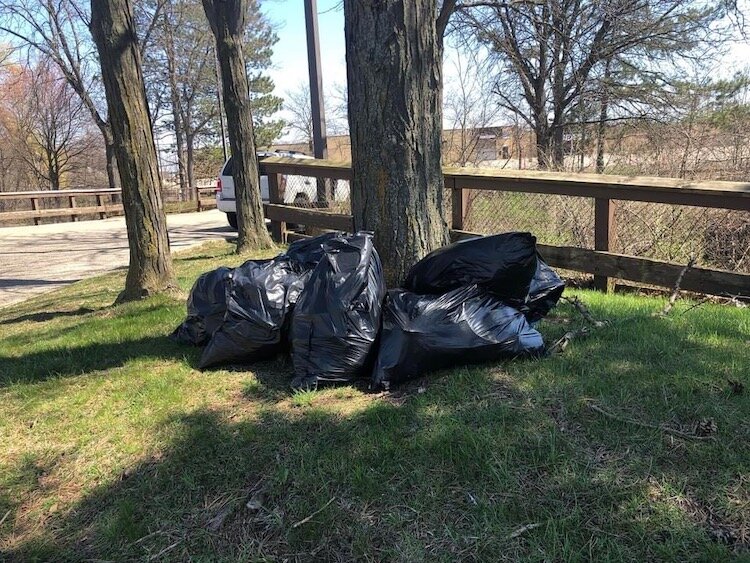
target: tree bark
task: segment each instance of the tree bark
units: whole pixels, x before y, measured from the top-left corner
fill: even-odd
[[[261,199],[259,175],[249,94],[249,87],[242,45],[247,13],[247,0],[203,0],[203,6],[216,42],[216,50],[220,68],[224,106],[226,114],[230,146],[233,157],[233,175],[235,191],[238,231],[237,253],[241,253],[256,248],[267,248],[273,245],[265,223]]]
[[[175,65],[176,57],[172,32],[171,23],[165,14],[163,20],[165,36],[165,45],[167,64],[167,68],[173,124],[175,134],[176,148],[175,146],[178,168],[178,176],[180,192],[180,199],[184,201],[192,199],[191,195],[188,191],[186,181],[186,174],[183,132],[183,125],[180,119],[181,114],[180,99]]]
[[[130,260],[124,289],[117,298],[117,302],[134,300],[175,286],[164,210],[162,203],[156,153],[146,97],[131,4],[129,0],[91,0],[91,32],[99,54],[110,119],[110,123],[120,179],[130,252]]]
[[[608,117],[609,95],[609,83],[611,59],[607,58],[605,67],[600,104],[600,110],[599,121],[597,127],[597,141],[596,172],[599,174],[603,174],[605,170],[605,151],[606,129],[606,122]]]
[[[58,190],[61,188],[60,181],[60,177],[58,173],[58,167],[55,156],[50,152],[48,152],[47,157],[47,162],[49,185],[49,190]],[[46,150],[49,151],[49,148]]]
[[[196,185],[194,171],[194,145],[195,135],[191,133],[186,136],[186,153],[187,175],[187,184],[190,196],[187,198],[192,200],[194,196],[197,197],[196,191]]]
[[[108,180],[108,187],[114,189],[116,188],[119,183],[116,178],[117,174],[116,155],[115,153],[114,142],[111,135],[111,131],[106,134],[103,132],[105,143],[106,169]]]
[[[552,131],[553,132],[552,137],[552,159],[551,168],[554,170],[564,170],[564,164],[565,149],[564,138],[564,127],[560,124],[553,124]]]
[[[387,283],[394,286],[401,282],[412,265],[426,254],[449,242],[444,205],[444,186],[441,165],[443,31],[437,20],[437,3],[433,0],[344,0],[345,32],[353,180],[350,188],[355,229],[374,231],[376,246],[382,258]]]

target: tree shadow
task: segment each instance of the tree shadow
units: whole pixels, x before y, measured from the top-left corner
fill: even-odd
[[[19,356],[7,356],[0,353],[0,388],[13,384],[34,383],[54,378],[82,375],[123,366],[132,360],[161,359],[184,360],[191,366],[197,366],[201,350],[172,341],[168,336],[149,337],[113,342],[96,342],[74,347],[68,346],[63,349],[55,348],[29,353]],[[73,330],[69,328],[61,330]]]
[[[45,311],[26,314],[11,318],[0,320],[0,325],[5,325],[19,323],[27,321],[34,322],[43,322],[63,317],[69,317],[80,316],[95,312],[98,310],[85,307],[79,307],[78,309],[61,311]]]
[[[535,553],[557,553],[562,560],[585,559],[587,555],[634,558],[658,555],[661,544],[675,539],[685,557],[697,552],[727,555],[730,549],[714,544],[699,524],[673,515],[644,514],[640,523],[618,513],[649,498],[649,474],[679,484],[679,468],[643,469],[644,460],[570,459],[585,450],[552,420],[527,407],[528,394],[511,380],[498,381],[487,369],[458,371],[432,381],[430,392],[401,397],[399,402],[377,401],[348,416],[315,404],[289,411],[268,401],[258,416],[237,420],[218,410],[198,410],[167,421],[161,430],[169,446],[121,474],[119,479],[96,488],[64,514],[49,516],[43,524],[48,533],[18,545],[6,556],[12,561],[56,561],[90,559],[180,561],[205,558],[216,560],[347,561],[368,558],[383,560],[491,560],[533,558]],[[536,522],[541,528],[527,537],[511,538],[514,528]],[[623,477],[624,465],[633,473]]]
[[[242,400],[258,409],[254,415],[235,416],[238,405],[177,415],[159,430],[167,447],[91,492],[63,514],[46,517],[41,537],[16,544],[8,560],[186,560],[190,559],[324,561],[369,559],[384,560],[628,560],[726,560],[746,546],[716,543],[707,524],[679,499],[690,498],[714,517],[732,523],[722,512],[728,485],[736,481],[748,435],[741,416],[748,397],[730,398],[712,387],[716,366],[726,365],[727,351],[720,338],[736,337],[737,328],[719,318],[701,320],[701,330],[716,336],[716,342],[700,340],[676,322],[644,316],[633,326],[607,328],[575,344],[567,356],[482,367],[461,367],[424,379],[425,385],[414,383],[348,414],[329,407],[330,396],[314,393],[307,405],[289,407],[287,359],[253,364],[260,384],[244,387]],[[715,442],[676,442],[659,431],[602,419],[581,401],[591,398],[633,416],[641,413],[671,424],[713,415],[719,423],[720,439]],[[193,366],[200,350],[159,338],[126,341],[113,366],[135,357],[192,357]],[[111,352],[109,344],[74,352],[86,368],[104,369],[100,361],[86,358]],[[536,529],[512,538],[513,531],[526,524],[540,524]],[[54,359],[31,355],[29,365]],[[9,508],[16,511],[18,500],[6,499]]]

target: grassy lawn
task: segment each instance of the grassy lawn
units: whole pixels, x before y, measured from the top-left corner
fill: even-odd
[[[70,286],[0,312],[0,559],[27,561],[135,560],[442,561],[709,561],[750,560],[750,310],[706,304],[691,310],[682,300],[667,319],[649,316],[663,305],[664,299],[576,291],[597,317],[615,320],[637,317],[573,342],[562,357],[445,370],[388,394],[368,394],[364,384],[293,395],[287,391],[292,365],[283,360],[254,365],[251,370],[196,371],[199,350],[172,343],[166,337],[185,315],[183,299],[161,297],[110,307],[123,281],[121,272]],[[200,271],[242,261],[217,242],[176,260],[181,284],[186,293]],[[590,401],[618,417],[692,432],[695,423],[713,421],[718,429],[709,440],[691,440],[603,415],[589,407]],[[581,321],[570,306],[564,305],[539,327],[550,340]]]

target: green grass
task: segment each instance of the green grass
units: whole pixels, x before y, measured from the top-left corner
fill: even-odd
[[[0,559],[24,561],[136,560],[441,561],[721,561],[750,559],[750,310],[706,304],[691,310],[681,301],[668,319],[649,316],[663,305],[663,299],[576,291],[597,317],[625,321],[572,344],[561,357],[460,368],[435,374],[388,394],[368,394],[363,384],[292,395],[287,388],[292,366],[282,359],[243,370],[196,371],[199,350],[170,342],[166,337],[184,315],[184,301],[167,296],[111,307],[122,282],[122,272],[73,285],[0,312]],[[217,265],[240,263],[225,244],[213,244],[176,260],[180,284],[186,293],[196,275]],[[696,422],[712,418],[718,428],[713,441],[688,440],[603,416],[587,407],[589,399],[617,416],[690,431]],[[580,321],[565,304],[540,327],[551,340]],[[727,378],[745,384],[743,393],[732,393]],[[513,537],[515,530],[530,524],[537,526]]]

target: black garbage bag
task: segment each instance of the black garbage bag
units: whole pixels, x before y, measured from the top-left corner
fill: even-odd
[[[380,328],[382,301],[386,292],[381,263],[369,232],[333,237],[323,244],[324,255],[306,282],[293,311],[291,325],[292,355],[295,375],[291,387],[299,389],[314,389],[319,381],[332,382],[349,382],[368,375],[376,352],[374,345]]]
[[[457,288],[476,284],[509,302],[520,304],[524,302],[537,266],[536,241],[535,236],[525,232],[516,232],[469,239],[457,242],[434,251],[418,262],[411,268],[403,285],[405,289],[418,294],[442,294]]]
[[[320,261],[324,255],[323,244],[335,238],[342,236],[341,232],[331,232],[310,238],[297,240],[291,243],[284,254],[286,256],[301,268],[301,270],[312,270]]]
[[[565,283],[552,268],[548,265],[539,256],[536,272],[531,282],[527,299],[521,310],[525,315],[529,322],[534,322],[538,321],[547,315],[552,308],[556,306],[565,288]]]
[[[223,319],[226,309],[226,292],[228,277],[232,273],[232,268],[220,267],[212,271],[207,272],[198,277],[192,288],[187,301],[187,316],[181,325],[176,328],[171,337],[178,341],[198,346],[205,344],[219,327]]]
[[[285,344],[287,316],[301,289],[302,278],[290,260],[282,255],[270,261],[260,262],[250,261],[235,269],[230,277],[225,315],[221,325],[212,336],[201,357],[199,367],[204,368],[235,362],[248,363],[269,358],[281,351]]]
[[[453,290],[440,296],[422,295],[399,289],[389,291],[385,301],[377,362],[372,377],[372,388],[384,389],[434,370],[457,365],[524,356],[539,356],[545,349],[541,334],[531,327],[522,313],[502,303],[497,297],[476,285]]]

